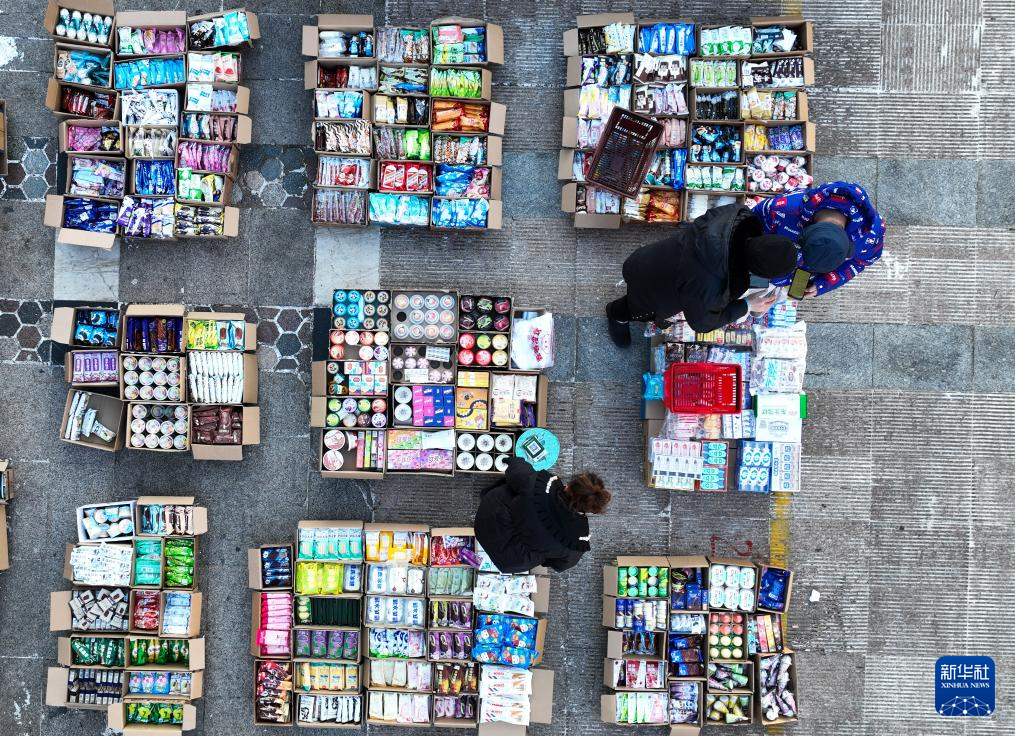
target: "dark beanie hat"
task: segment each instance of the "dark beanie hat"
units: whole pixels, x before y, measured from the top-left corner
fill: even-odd
[[[766,279],[772,279],[787,275],[795,269],[797,262],[797,252],[793,241],[780,235],[768,234],[747,239],[746,244],[747,263],[751,273]]]
[[[843,228],[831,222],[818,222],[805,227],[800,236],[799,241],[803,257],[803,265],[806,270],[813,273],[827,273],[836,269],[852,255],[852,244],[849,237]]]

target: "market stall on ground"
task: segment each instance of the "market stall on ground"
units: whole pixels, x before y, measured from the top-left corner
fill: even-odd
[[[342,226],[392,225],[480,231],[502,227],[501,181],[502,147],[506,109],[492,100],[491,66],[505,63],[502,27],[481,20],[455,17],[439,18],[425,28],[376,27],[371,15],[319,15],[315,26],[303,26],[303,55],[316,57],[305,64],[305,88],[314,92],[312,138],[318,158],[311,215],[314,224]]]
[[[189,311],[182,304],[133,304],[120,307],[55,307],[50,338],[59,346],[66,346],[64,369],[69,389],[60,426],[59,439],[73,444],[113,452],[122,448],[175,453],[189,452],[198,460],[243,460],[243,446],[260,444],[260,421],[255,324],[246,322],[244,313]]]
[[[272,544],[249,550],[249,584],[252,589],[251,655],[255,658],[254,724],[359,728],[361,724],[476,728],[489,736],[524,734],[529,723],[551,723],[553,704],[553,671],[538,668],[544,649],[549,579],[543,574],[500,575],[475,539],[472,528],[431,528],[426,525],[374,523],[355,521],[300,521],[294,543]]]
[[[250,143],[249,89],[240,85],[242,74],[241,50],[260,37],[257,15],[240,8],[190,17],[183,11],[114,11],[112,0],[49,0],[44,27],[55,40],[54,77],[49,80],[46,105],[60,119],[57,194],[47,196],[44,223],[59,230],[59,242],[110,249],[117,235],[157,240],[237,237],[239,210],[231,205],[231,189],[238,172],[239,146]]]
[[[388,473],[422,473],[450,476],[456,473],[504,473],[508,457],[520,455],[535,463],[555,461],[555,451],[537,428],[546,427],[549,379],[540,371],[553,365],[553,315],[545,310],[518,307],[509,295],[464,295],[454,291],[430,289],[335,290],[325,329],[317,332],[328,341],[312,368],[311,426],[324,428],[318,443],[319,468],[323,477],[381,479]]]
[[[603,624],[608,630],[603,684],[613,692],[602,695],[601,716],[604,722],[630,726],[668,726],[671,736],[696,736],[704,726],[759,724],[768,728],[799,721],[798,683],[794,655],[786,640],[786,621],[792,593],[793,573],[787,569],[743,559],[728,560],[693,556],[622,556],[603,568]]]
[[[0,460],[0,570],[5,570],[10,568],[7,522],[7,507],[13,496],[13,473],[10,460]]]
[[[46,700],[48,706],[107,711],[108,727],[128,733],[148,733],[154,727],[161,733],[177,734],[196,728],[196,711],[191,702],[202,696],[206,641],[201,637],[202,594],[198,591],[197,558],[198,539],[209,530],[206,511],[189,497],[141,497],[136,500],[91,504],[75,510],[77,544],[67,544],[64,577],[74,586],[68,591],[53,591],[50,602],[50,631],[71,633],[58,639],[58,666],[48,669]]]
[[[576,228],[616,228],[627,222],[670,223],[693,219],[712,207],[734,202],[749,203],[812,183],[815,126],[808,119],[808,97],[803,88],[814,83],[812,24],[798,16],[757,17],[742,25],[699,25],[689,20],[636,20],[632,12],[579,16],[576,28],[564,32],[567,72],[558,178],[565,181],[562,192],[562,210],[573,214]],[[586,182],[593,153],[603,145],[603,132],[615,106],[647,116],[658,122],[650,167],[638,194],[630,196]],[[632,155],[617,155],[599,163],[620,175],[631,164]]]

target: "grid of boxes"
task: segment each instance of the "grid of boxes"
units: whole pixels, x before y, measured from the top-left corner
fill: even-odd
[[[0,177],[6,177],[8,173],[8,163],[9,163],[7,130],[8,124],[6,106],[6,101],[0,98]]]
[[[558,178],[564,180],[561,207],[573,215],[576,228],[618,228],[625,222],[670,223],[691,220],[720,204],[751,202],[810,184],[816,132],[808,117],[806,87],[814,83],[812,24],[798,16],[758,17],[743,25],[701,26],[688,19],[637,21],[631,12],[578,16],[577,27],[564,33],[567,72]],[[591,159],[614,106],[651,116],[665,128],[643,186],[637,197],[627,198],[585,182]]]
[[[547,426],[548,378],[537,370],[519,370],[518,361],[552,355],[552,315],[544,310],[518,308],[510,296],[460,294],[454,291],[420,289],[340,290],[334,292],[326,360],[313,362],[312,372],[311,426],[324,428],[319,443],[319,467],[324,477],[382,479],[386,473],[419,473],[449,476],[455,473],[504,473],[508,459],[523,448],[534,462],[546,448],[533,429]],[[515,341],[523,341],[528,349],[511,351]]]
[[[44,224],[58,229],[61,242],[109,249],[119,235],[155,240],[235,237],[238,233],[238,209],[228,206],[238,165],[240,145],[250,143],[249,89],[242,86],[242,50],[260,37],[257,15],[238,9],[188,17],[184,11],[114,11],[112,0],[50,0],[44,25],[55,40],[54,77],[49,80],[46,105],[60,120],[58,139],[61,156],[57,183],[60,194],[47,197]]]
[[[103,307],[55,307],[50,339],[67,348],[64,359],[66,381],[70,384],[59,433],[61,441],[109,452],[127,449],[190,454],[198,460],[243,460],[243,446],[260,444],[256,325],[245,321],[244,313],[188,311],[180,304],[134,304],[123,309]]]
[[[48,669],[46,703],[51,706],[107,711],[109,726],[126,734],[152,732],[179,733],[195,728],[196,712],[191,702],[202,696],[206,641],[200,637],[202,596],[197,587],[197,541],[208,529],[206,510],[189,497],[141,497],[136,500],[94,504],[76,509],[77,544],[67,545],[64,575],[73,589],[51,593],[50,630],[70,634],[58,639],[58,666]]]
[[[375,725],[478,728],[481,733],[525,734],[527,724],[551,722],[553,672],[538,669],[544,645],[548,578],[535,575],[500,575],[479,547],[470,528],[432,528],[425,525],[370,523],[355,521],[301,521],[294,544],[267,545],[249,551],[249,582],[252,592],[251,654],[255,659],[255,725],[359,728],[364,720]]]
[[[316,26],[303,26],[303,55],[315,58],[305,63],[305,87],[314,94],[311,135],[318,158],[311,213],[315,224],[341,226],[394,225],[453,230],[499,230],[502,223],[501,172],[505,106],[491,101],[491,65],[504,64],[502,27],[477,19],[446,17],[420,28],[376,27],[371,15],[318,15]]]
[[[788,299],[773,306],[762,318],[750,318],[709,333],[697,333],[685,322],[677,320],[653,337],[650,343],[650,366],[642,408],[646,441],[645,483],[653,489],[712,492],[794,492],[801,489],[801,466],[803,421],[807,416],[807,397],[803,388],[807,352],[806,323],[797,321],[797,302]],[[667,374],[702,362],[737,367],[736,392],[739,402],[732,413],[696,414],[670,410],[665,399]]]
[[[785,639],[785,619],[790,607],[793,576],[791,570],[745,560],[709,559],[699,556],[623,556],[604,567],[603,624],[608,630],[603,684],[612,691],[602,696],[601,717],[604,722],[627,726],[668,726],[672,736],[696,736],[705,725],[748,725],[777,726],[799,721],[798,681],[793,653]]]

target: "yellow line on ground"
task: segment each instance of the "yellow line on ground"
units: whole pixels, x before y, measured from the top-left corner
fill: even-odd
[[[773,498],[770,521],[769,558],[771,565],[781,567],[788,567],[789,563],[790,535],[790,520],[792,493],[773,493]],[[776,725],[768,728],[768,736],[784,736],[785,728],[781,725]],[[785,621],[783,617],[783,641],[785,641]]]

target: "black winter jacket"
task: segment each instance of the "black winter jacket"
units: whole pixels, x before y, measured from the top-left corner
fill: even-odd
[[[681,223],[672,237],[640,248],[626,259],[623,270],[632,315],[662,322],[681,312],[690,326],[698,332],[707,332],[722,327],[743,317],[747,311],[747,303],[739,297],[749,284],[749,273],[744,266],[731,263],[731,253],[734,237],[743,238],[762,234],[762,224],[750,209],[742,205],[731,204],[711,209],[690,223]]]
[[[569,509],[562,499],[563,483],[546,471],[536,471],[522,458],[511,458],[504,479],[485,491],[481,500],[474,527],[477,539],[499,570],[505,573],[522,573],[541,565],[564,571],[576,565],[583,554],[589,550],[589,527],[586,517]]]

